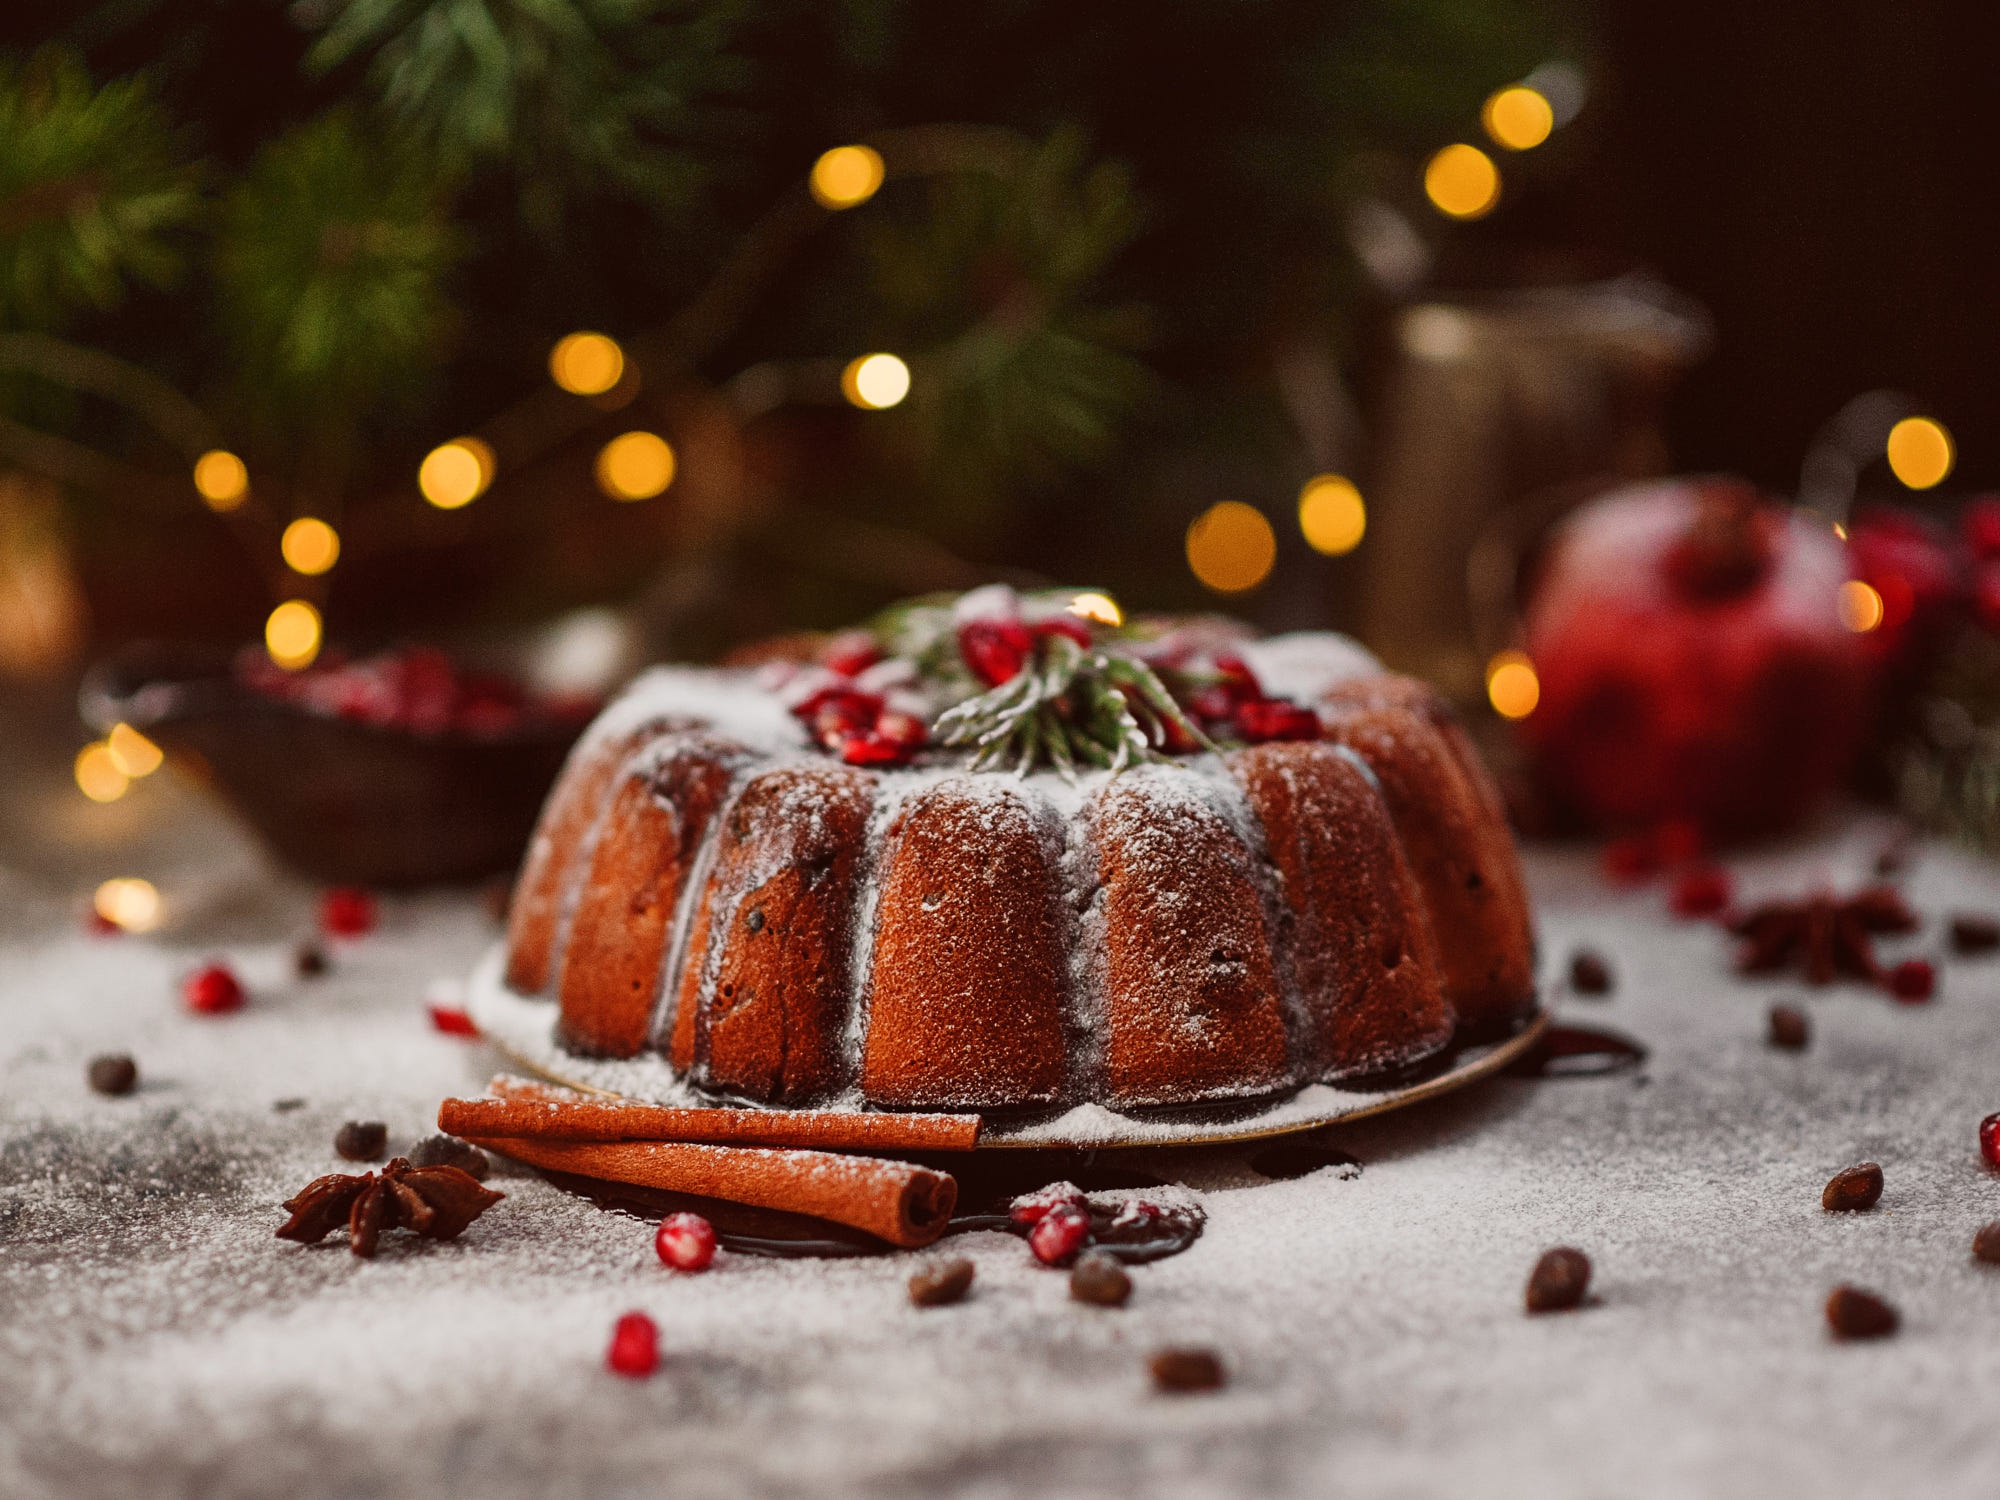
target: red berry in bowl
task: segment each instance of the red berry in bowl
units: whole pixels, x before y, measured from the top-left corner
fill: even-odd
[[[321,927],[327,934],[338,936],[357,936],[369,932],[376,926],[378,915],[376,899],[369,891],[358,887],[337,887],[327,891],[322,898],[320,913]]]
[[[618,1318],[606,1358],[607,1367],[615,1373],[631,1378],[644,1378],[654,1374],[658,1364],[658,1332],[655,1322],[643,1312],[632,1312]]]
[[[1935,969],[1929,961],[1921,959],[1909,959],[1895,965],[1888,974],[1888,986],[1893,997],[1905,1004],[1923,1003],[1931,999],[1935,991]]]
[[[691,1213],[676,1213],[665,1218],[656,1231],[655,1248],[661,1262],[674,1269],[687,1272],[699,1272],[709,1267],[716,1253],[717,1239],[713,1226],[702,1216]]]
[[[1067,1203],[1050,1208],[1034,1225],[1029,1234],[1029,1246],[1038,1260],[1049,1266],[1066,1266],[1076,1259],[1090,1238],[1090,1220],[1086,1212]]]
[[[183,983],[183,999],[188,1008],[198,1014],[210,1015],[228,1013],[241,1008],[245,1002],[245,993],[239,981],[227,966],[217,963],[205,966],[190,974]]]
[[[1701,918],[1717,915],[1728,907],[1732,894],[1732,885],[1727,872],[1713,867],[1698,867],[1685,872],[1675,880],[1670,895],[1670,907],[1676,915],[1686,918]]]
[[[1984,1117],[1978,1128],[1978,1139],[1980,1154],[1990,1167],[2000,1171],[2000,1112]]]

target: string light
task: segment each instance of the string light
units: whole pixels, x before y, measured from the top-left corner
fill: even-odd
[[[842,210],[859,206],[874,195],[884,181],[885,169],[880,154],[865,145],[847,145],[828,150],[817,159],[809,176],[809,188],[815,201],[828,210]]]
[[[1856,579],[1842,582],[1837,593],[1836,607],[1841,624],[1851,632],[1865,633],[1876,629],[1883,621],[1886,611],[1885,602],[1881,593],[1865,581]]]
[[[139,779],[157,771],[164,762],[164,753],[159,746],[134,728],[121,722],[115,725],[106,738],[106,747],[117,768],[130,779]]]
[[[1258,587],[1270,573],[1276,558],[1276,536],[1269,522],[1257,508],[1238,501],[1223,501],[1209,508],[1192,522],[1185,537],[1188,564],[1200,582],[1216,592],[1239,593]]]
[[[1496,165],[1486,153],[1469,144],[1455,143],[1440,150],[1430,160],[1425,171],[1424,183],[1427,196],[1438,210],[1450,217],[1462,220],[1477,219],[1492,211],[1500,197],[1500,176]]]
[[[549,365],[551,377],[558,386],[569,393],[582,396],[595,396],[610,390],[620,382],[625,368],[625,356],[617,342],[604,334],[585,331],[569,334],[556,344],[550,354]]]
[[[672,483],[677,467],[676,457],[670,445],[656,434],[646,431],[633,431],[614,438],[603,447],[596,460],[595,475],[599,487],[612,498],[625,501],[644,500],[660,494]]]
[[[1316,551],[1329,556],[1343,555],[1352,551],[1362,541],[1366,527],[1366,510],[1360,493],[1351,480],[1336,474],[1322,474],[1308,481],[1299,496],[1299,525],[1306,541]]]
[[[281,553],[288,566],[297,573],[308,576],[324,574],[334,566],[340,554],[340,540],[334,528],[323,520],[311,517],[302,517],[290,522],[281,537]]]
[[[490,485],[497,466],[493,449],[480,438],[468,436],[455,439],[432,450],[419,466],[418,479],[419,490],[431,505],[446,510],[462,507],[483,493]]]
[[[248,493],[248,476],[246,466],[238,456],[226,450],[216,449],[202,453],[193,467],[193,482],[206,504],[217,513],[233,511],[241,505]]]
[[[128,932],[147,932],[158,926],[162,913],[162,902],[158,892],[151,882],[140,878],[124,877],[106,880],[97,887],[93,901],[94,909],[103,919]]]
[[[1886,454],[1891,469],[1898,480],[1911,489],[1928,489],[1942,481],[1951,471],[1955,457],[1954,445],[1948,431],[1941,423],[1926,417],[1908,417],[1896,423],[1887,437]]]
[[[267,651],[274,663],[287,670],[299,670],[311,664],[319,652],[322,640],[322,621],[319,611],[308,601],[295,599],[279,604],[266,619],[265,634]]]
[[[857,358],[846,366],[841,377],[842,392],[849,402],[862,409],[877,410],[896,406],[907,396],[911,383],[910,370],[903,360],[890,353],[874,353]]]
[[[1503,650],[1492,657],[1486,668],[1486,683],[1489,702],[1501,716],[1513,720],[1525,718],[1533,712],[1539,702],[1540,692],[1539,680],[1531,660],[1525,653],[1517,650]]]
[[[1525,85],[1513,85],[1497,91],[1486,100],[1481,113],[1482,124],[1490,138],[1503,147],[1515,151],[1529,150],[1547,140],[1555,127],[1555,113],[1550,101],[1536,89]]]
[[[1074,596],[1068,606],[1068,612],[1083,619],[1113,627],[1123,625],[1123,612],[1115,601],[1107,595],[1099,592],[1084,592]]]
[[[85,796],[94,802],[107,803],[118,800],[129,789],[130,777],[120,768],[106,743],[99,741],[86,746],[77,755],[73,768],[76,783]]]

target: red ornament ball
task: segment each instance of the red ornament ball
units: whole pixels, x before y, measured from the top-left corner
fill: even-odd
[[[196,1014],[213,1015],[236,1011],[244,1005],[246,997],[241,983],[226,965],[214,962],[195,971],[183,981],[183,999],[187,1007]]]
[[[1890,970],[1887,981],[1891,994],[1901,1003],[1910,1004],[1928,1002],[1935,993],[1935,969],[1929,961],[1921,959],[1908,959],[1896,965]]]
[[[641,1312],[630,1312],[618,1318],[606,1357],[606,1365],[612,1372],[631,1378],[646,1378],[654,1373],[658,1365],[658,1331],[653,1319]]]
[[[713,1261],[717,1246],[716,1231],[706,1218],[692,1213],[676,1213],[661,1221],[655,1236],[655,1249],[662,1263],[674,1269],[687,1272],[698,1272],[707,1269]]]
[[[376,899],[369,891],[358,887],[336,887],[325,892],[321,900],[320,921],[323,931],[333,936],[358,936],[373,930],[379,920]]]

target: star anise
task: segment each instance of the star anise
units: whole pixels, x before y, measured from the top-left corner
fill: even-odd
[[[1746,940],[1736,959],[1741,973],[1770,973],[1798,965],[1809,983],[1823,985],[1842,975],[1881,985],[1887,978],[1872,949],[1874,935],[1914,932],[1919,922],[1894,888],[1875,885],[1843,900],[1825,891],[1798,901],[1765,903],[1733,920],[1730,931]]]
[[[405,1157],[391,1160],[380,1173],[334,1174],[318,1178],[283,1205],[293,1216],[276,1231],[278,1237],[308,1244],[317,1243],[344,1221],[349,1231],[351,1251],[357,1256],[373,1257],[381,1231],[402,1226],[430,1239],[453,1239],[483,1212],[505,1195],[486,1188],[464,1170],[450,1166],[414,1168]]]

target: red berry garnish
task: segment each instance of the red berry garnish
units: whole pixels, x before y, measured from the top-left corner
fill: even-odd
[[[1035,1223],[1028,1236],[1030,1248],[1038,1260],[1049,1266],[1064,1266],[1073,1262],[1090,1238],[1090,1221],[1087,1212],[1068,1204],[1059,1204],[1052,1207]]]
[[[615,1373],[632,1378],[646,1378],[654,1373],[658,1364],[658,1332],[655,1322],[643,1312],[632,1312],[618,1318],[606,1358],[607,1367]]]
[[[837,751],[849,737],[870,731],[884,708],[881,697],[852,690],[845,690],[821,695],[810,719],[814,734],[824,748]]]
[[[1888,972],[1887,981],[1891,994],[1899,1001],[1906,1004],[1922,1003],[1931,999],[1935,991],[1936,980],[1934,966],[1925,959],[1909,959],[1897,964]]]
[[[1220,685],[1239,701],[1262,698],[1264,694],[1261,684],[1253,671],[1241,658],[1233,655],[1221,655],[1214,658],[1214,668]]]
[[[376,899],[369,891],[358,887],[337,887],[327,891],[322,898],[320,916],[321,928],[332,936],[356,936],[367,933],[375,927],[378,915]]]
[[[1033,1192],[1018,1196],[1010,1202],[1010,1218],[1016,1225],[1033,1225],[1057,1207],[1068,1207],[1081,1212],[1087,1210],[1087,1200],[1082,1191],[1069,1181],[1058,1181]]]
[[[660,1260],[669,1267],[686,1272],[698,1272],[706,1269],[713,1261],[717,1245],[716,1233],[710,1222],[700,1215],[684,1212],[670,1215],[661,1222],[655,1235],[655,1247]]]
[[[2000,1112],[1984,1117],[1978,1128],[1978,1139],[1980,1154],[1990,1167],[2000,1171]]]
[[[1011,680],[1021,672],[1033,650],[1034,637],[1027,627],[1016,621],[994,620],[970,620],[958,626],[957,635],[960,653],[967,666],[979,680],[990,688]]]
[[[1676,915],[1686,918],[1700,918],[1716,915],[1728,907],[1732,894],[1731,880],[1726,871],[1713,867],[1698,867],[1686,871],[1675,880],[1670,895],[1670,907]]]
[[[1280,741],[1310,741],[1320,738],[1321,726],[1317,715],[1310,710],[1284,699],[1260,699],[1239,704],[1235,713],[1235,727],[1242,738],[1253,744]]]
[[[467,1037],[478,1037],[481,1033],[465,1008],[433,1002],[426,1005],[433,1028],[443,1034]]]
[[[871,731],[850,736],[840,742],[839,751],[842,760],[847,764],[865,767],[892,767],[906,764],[911,757],[911,751],[902,745]]]
[[[189,975],[183,983],[183,1000],[190,1010],[205,1015],[222,1014],[240,1009],[246,1000],[244,990],[232,971],[224,965],[218,963],[206,966]]]
[[[882,659],[883,653],[872,634],[864,630],[851,630],[835,636],[822,653],[821,663],[830,670],[846,677],[853,677]]]
[[[912,751],[922,748],[927,741],[928,731],[924,720],[916,715],[895,710],[886,710],[878,716],[874,728],[875,736]]]
[[[1038,621],[1032,627],[1032,634],[1038,639],[1058,635],[1066,636],[1087,649],[1093,642],[1088,624],[1081,618],[1066,613]]]

